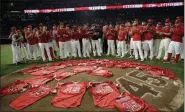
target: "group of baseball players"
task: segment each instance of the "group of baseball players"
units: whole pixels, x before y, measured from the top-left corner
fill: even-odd
[[[92,24],[90,27],[87,23],[81,26],[65,24],[61,21],[58,26],[54,24],[51,30],[48,30],[47,26],[41,23],[39,25],[39,29],[34,28],[30,25],[24,28],[23,32],[22,32],[14,27],[11,28],[11,32],[8,38],[12,40],[13,64],[17,64],[24,60],[38,60],[41,55],[43,61],[47,60],[52,61],[55,59],[65,59],[71,57],[77,58],[75,57],[83,58],[90,57],[91,53],[95,56],[101,56],[105,53],[109,55],[120,57],[124,57],[128,54],[130,54],[130,58],[140,59],[142,61],[146,60],[161,59],[163,52],[164,52],[163,62],[168,63],[170,62],[171,58],[174,58],[173,64],[178,63],[179,59],[184,62],[184,51],[183,53],[184,44],[183,40],[184,36],[184,24],[181,16],[178,16],[173,24],[168,17],[164,22],[158,22],[155,27],[154,22],[151,18],[146,22],[139,22],[138,19],[135,19],[131,22],[127,22],[124,24],[116,24],[114,28],[113,24],[101,26],[97,24]],[[57,55],[57,51],[59,51],[59,56]]]

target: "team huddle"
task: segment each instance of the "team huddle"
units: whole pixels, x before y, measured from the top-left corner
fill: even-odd
[[[150,19],[146,22],[142,21],[140,25],[139,22],[136,18],[133,22],[127,22],[124,24],[116,24],[114,28],[112,24],[108,25],[101,26],[97,24],[93,24],[90,26],[87,24],[80,26],[75,25],[71,26],[68,24],[64,25],[61,21],[58,26],[54,24],[51,30],[48,30],[46,26],[41,23],[39,25],[39,29],[34,28],[30,25],[24,28],[24,31],[22,32],[14,27],[11,28],[11,33],[8,38],[13,40],[12,41],[13,63],[16,64],[23,60],[37,60],[40,55],[40,50],[43,62],[47,60],[51,61],[58,58],[63,59],[70,57],[75,57],[83,58],[90,57],[91,52],[95,56],[101,56],[104,52],[105,54],[120,57],[125,57],[129,52],[131,58],[139,59],[142,61],[150,59],[151,60],[156,59],[160,60],[162,58],[163,50],[164,48],[164,54],[163,61],[166,63],[170,62],[171,58],[174,57],[174,64],[178,62],[179,58],[184,61],[183,51],[184,45],[184,24],[182,21],[182,17],[178,16],[173,25],[169,18],[164,21],[164,26],[162,22],[158,22],[155,27],[152,19]],[[59,49],[59,56],[57,56],[57,52]]]

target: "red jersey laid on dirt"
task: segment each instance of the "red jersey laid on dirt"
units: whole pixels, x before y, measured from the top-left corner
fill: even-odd
[[[131,29],[132,33],[131,37],[133,38],[133,41],[141,41],[141,34],[140,33],[141,27],[137,26],[136,27],[132,27]]]
[[[66,78],[76,74],[76,73],[69,71],[58,70],[58,71],[51,74],[52,75],[54,75],[56,81],[57,80],[58,81]]]
[[[50,70],[44,69],[40,69],[40,70],[30,73],[31,75],[38,76],[46,75],[52,73],[56,71],[54,70]]]
[[[59,66],[51,66],[44,68],[47,70],[56,70],[60,69],[65,68],[68,66],[66,65],[61,65]]]
[[[46,76],[38,76],[25,80],[23,80],[31,86],[32,87],[30,88],[37,87],[50,81],[53,80],[54,76],[55,75],[50,75]]]
[[[10,107],[15,109],[17,110],[21,110],[27,107],[37,101],[43,98],[44,97],[45,97],[54,91],[54,88],[50,87],[46,85],[41,85],[41,86],[34,88],[31,89],[26,92],[17,98],[16,98],[12,101],[11,102],[9,105]]]
[[[107,69],[102,67],[98,67],[98,68],[94,70],[89,72],[89,75],[94,75],[99,76],[108,77],[113,76],[112,72],[108,70]]]
[[[154,34],[156,30],[157,29],[153,26],[151,26],[146,29],[147,30],[144,34],[143,36],[143,40],[152,40],[154,38]]]
[[[95,66],[78,66],[71,69],[74,73],[88,72],[95,70],[97,67]]]
[[[86,82],[68,82],[66,83],[65,83],[61,85],[58,86],[58,89],[57,94],[54,98],[52,102],[52,106],[53,105],[56,107],[60,107],[64,108],[75,107],[79,106],[81,104],[81,100],[82,100],[84,93],[85,95],[86,88],[88,83]]]
[[[115,40],[116,38],[116,31],[112,29],[111,29],[107,31],[107,39],[110,40]]]
[[[119,90],[118,92],[117,86],[114,83],[110,81],[105,81],[107,82],[93,83],[94,82],[90,83],[89,90],[93,98],[94,104],[96,106],[103,108],[114,108],[115,97],[116,98],[120,96]]]
[[[115,103],[115,107],[117,107],[120,111],[121,112],[159,112],[159,110],[147,104],[145,101],[138,97],[132,95],[126,92],[124,93],[120,96],[121,97],[116,98]]]
[[[8,86],[7,86],[0,90],[0,95],[4,96],[7,95],[13,94],[19,92],[25,91],[28,84],[24,81],[20,80],[17,80],[16,82]]]
[[[183,42],[182,39],[184,35],[184,27],[180,26],[174,26],[173,29],[172,36],[171,40],[177,42],[181,42],[182,43]]]
[[[47,43],[49,39],[49,32],[47,31],[46,30],[43,34],[39,31],[39,35],[42,34],[41,36],[40,36],[38,40],[40,44],[41,43]]]
[[[36,66],[32,66],[25,69],[21,71],[22,73],[27,74],[34,72],[43,68],[47,65],[44,64],[42,65]]]
[[[124,29],[120,29],[118,32],[118,40],[120,41],[124,41],[126,37],[127,33],[127,31],[124,27]]]

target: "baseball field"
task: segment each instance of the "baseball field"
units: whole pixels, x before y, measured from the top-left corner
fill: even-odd
[[[53,63],[51,62],[42,62],[42,60],[37,61],[28,61],[27,63],[23,62],[22,64],[17,65],[17,66],[12,64],[12,54],[11,47],[8,43],[7,45],[1,45],[1,74],[0,72],[1,80],[1,88],[2,88],[10,84],[19,79],[26,79],[30,77],[29,75],[25,75],[14,73],[12,73],[16,71],[27,67],[30,65],[36,65],[46,63]],[[101,109],[97,107],[94,106],[93,103],[92,99],[89,93],[87,91],[84,97],[80,106],[76,108],[68,109],[55,108],[51,106],[50,102],[55,95],[52,95],[42,99],[23,110],[25,111],[77,111],[117,111],[113,109]],[[183,111],[184,109],[184,105],[178,106],[177,107],[174,103],[176,109],[173,109],[169,107],[171,101],[165,100],[166,99],[174,99],[176,95],[179,92],[173,92],[175,91],[179,91],[175,89],[180,88],[180,87],[171,86],[169,85],[173,83],[173,80],[169,79],[168,80],[164,79],[167,83],[168,85],[165,87],[161,89],[154,88],[163,93],[160,98],[153,99],[156,97],[148,97],[151,95],[147,95],[149,96],[145,98],[142,98],[148,103],[154,106],[163,111],[170,111],[175,110],[179,112]],[[94,76],[88,76],[84,74],[86,73],[80,73],[80,74],[73,77],[68,78],[62,81],[62,82],[71,81],[101,81],[110,80],[116,83],[124,84],[120,78],[121,77],[127,78],[128,77],[124,74],[128,74],[134,71],[134,69],[123,69],[123,70],[115,68],[106,68],[109,70],[113,73],[114,76],[109,78],[105,78]],[[153,66],[160,66],[161,68],[165,68],[175,73],[178,78],[179,81],[182,85],[182,89],[184,88],[183,84],[184,80],[184,63],[180,62],[178,64],[164,63],[160,60],[154,60],[150,61],[148,60],[143,62],[137,61],[138,63],[142,63],[149,64]],[[0,106],[2,111],[14,111],[14,109],[10,108],[8,104],[13,99],[21,95],[23,93],[18,93],[11,95],[7,96],[3,96],[1,99],[1,103],[2,102]],[[132,60],[134,59],[129,59],[127,55],[125,58],[120,58],[111,56],[107,56],[105,55],[101,57],[91,57],[91,59],[104,59],[125,60]],[[52,81],[47,84],[50,85],[55,85],[57,81]],[[130,80],[135,83],[137,80],[133,79],[135,80]],[[119,91],[124,91],[121,87]],[[54,60],[57,61],[66,61],[64,60]],[[134,95],[139,96],[139,93]],[[158,102],[159,103],[161,98],[161,104],[156,102]],[[171,94],[168,93],[171,92]]]

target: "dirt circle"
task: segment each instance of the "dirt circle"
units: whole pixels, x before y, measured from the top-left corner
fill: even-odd
[[[86,81],[90,82],[94,82],[110,80],[114,82],[114,83],[118,83],[120,88],[119,89],[120,92],[128,91],[130,93],[143,99],[149,104],[157,108],[161,111],[175,111],[180,108],[180,107],[184,102],[184,93],[183,84],[179,79],[177,80],[173,80],[169,78],[165,77],[163,77],[153,76],[144,71],[136,69],[137,68],[127,68],[123,69],[119,68],[109,68],[105,67],[113,73],[113,76],[108,78],[97,76],[88,75],[87,73],[80,73],[60,81],[61,82],[76,81],[80,82]],[[55,96],[55,94],[50,95],[38,101],[24,109],[23,111],[78,111],[118,111],[115,109],[105,109],[99,108],[94,106],[92,98],[90,94],[87,89],[80,106],[75,108],[67,108],[69,109],[61,108],[57,108],[51,105],[51,102]],[[24,75],[21,73],[13,73],[11,74],[1,78],[1,88],[2,88],[11,84],[17,80],[22,80],[30,78],[35,76],[28,75]],[[9,107],[9,103],[14,99],[24,93],[17,93],[10,95],[1,97],[1,101],[0,106],[2,111],[15,111],[15,110]],[[55,87],[57,83],[56,79],[51,81],[46,84]],[[61,70],[69,71],[72,67],[76,67],[74,66],[70,67],[68,67]]]

